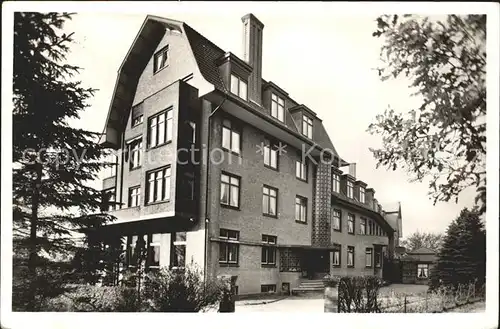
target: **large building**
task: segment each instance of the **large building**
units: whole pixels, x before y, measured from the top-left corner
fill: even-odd
[[[183,22],[152,16],[146,18],[119,70],[102,141],[110,149],[118,150],[115,168],[102,186],[112,200],[121,204],[108,210],[119,220],[106,227],[105,237],[126,237],[127,258],[132,257],[135,244],[144,242],[148,249],[147,265],[149,269],[161,267],[183,267],[192,262],[201,267],[207,276],[227,275],[236,279],[235,290],[238,295],[294,289],[304,280],[322,277],[326,274],[340,275],[383,274],[383,256],[392,254],[401,226],[391,225],[374,196],[374,190],[356,177],[354,165],[341,158],[331,141],[320,119],[313,110],[295,100],[275,83],[262,79],[263,24],[251,13],[242,18],[244,50],[242,58],[221,49]],[[396,210],[396,223],[400,223],[401,210]]]

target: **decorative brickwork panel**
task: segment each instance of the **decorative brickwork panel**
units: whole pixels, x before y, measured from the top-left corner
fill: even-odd
[[[330,241],[331,237],[330,230],[331,202],[331,164],[326,161],[319,161],[317,167],[315,181],[313,204],[314,202],[313,209],[312,242],[312,246],[321,246],[325,247],[330,245]]]
[[[283,272],[300,272],[301,270],[300,254],[298,250],[290,248],[280,249],[280,271]]]

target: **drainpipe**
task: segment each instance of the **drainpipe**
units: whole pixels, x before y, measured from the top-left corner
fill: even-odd
[[[225,96],[221,103],[209,114],[208,119],[207,147],[207,149],[205,160],[207,165],[207,170],[205,182],[205,237],[204,266],[205,270],[204,271],[205,282],[207,282],[208,276],[208,257],[209,239],[209,235],[208,231],[210,222],[209,209],[209,205],[210,203],[208,197],[209,190],[209,186],[210,156],[209,158],[211,135],[211,119],[214,114],[219,110],[227,99],[227,96]]]

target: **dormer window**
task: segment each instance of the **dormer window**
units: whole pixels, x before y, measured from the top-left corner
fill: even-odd
[[[352,182],[348,180],[347,183],[347,197],[351,199],[354,197],[354,186]]]
[[[366,201],[365,196],[365,188],[361,186],[360,185],[359,192],[359,201],[363,203],[367,202]]]
[[[168,46],[167,46],[158,51],[154,56],[154,73],[157,73],[168,65]]]
[[[245,100],[247,100],[247,82],[235,75],[231,74],[231,82],[230,91],[234,94]]]
[[[311,118],[305,115],[303,115],[302,122],[302,134],[311,139],[312,139],[313,131],[313,122]]]
[[[271,104],[271,116],[277,119],[282,122],[284,122],[284,110],[285,108],[284,103],[284,99],[280,97],[273,93],[272,95]]]

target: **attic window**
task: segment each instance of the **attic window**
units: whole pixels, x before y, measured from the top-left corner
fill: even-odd
[[[307,116],[303,115],[302,124],[302,134],[311,139],[312,139],[313,131],[313,122],[311,118]]]
[[[280,97],[273,93],[272,95],[271,102],[271,116],[278,119],[279,121],[284,122],[284,100]]]
[[[164,68],[164,67],[168,66],[168,46],[165,46],[164,48],[157,52],[154,56],[154,73],[156,73]]]

